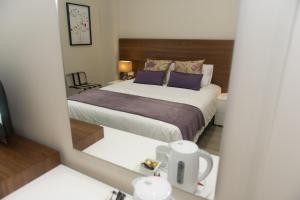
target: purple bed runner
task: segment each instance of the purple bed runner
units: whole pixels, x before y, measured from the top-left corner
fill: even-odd
[[[132,95],[108,91],[104,90],[94,89],[78,94],[74,95],[68,98],[68,100],[81,102],[84,103],[114,110],[133,114],[165,122],[174,125],[180,129],[183,139],[192,141],[199,130],[204,127],[205,123],[203,115],[200,109],[196,107],[190,105],[162,100],[155,99]]]

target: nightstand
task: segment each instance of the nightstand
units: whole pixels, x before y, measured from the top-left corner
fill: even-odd
[[[217,110],[215,115],[214,124],[219,126],[223,126],[224,124],[225,115],[227,104],[227,99],[228,95],[227,93],[224,93],[220,94],[217,98]]]

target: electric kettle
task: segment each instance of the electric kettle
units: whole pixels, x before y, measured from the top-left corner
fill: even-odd
[[[133,200],[174,200],[171,195],[172,193],[172,188],[170,184],[167,180],[160,177],[157,177],[151,176],[149,177],[143,177],[135,179],[132,183],[134,188],[134,191]]]
[[[177,141],[169,144],[170,151],[167,156],[168,158],[168,180],[172,185],[188,192],[192,193],[196,192],[198,182],[205,179],[211,171],[213,166],[213,161],[211,155],[207,152],[199,149],[195,143],[188,141],[182,140],[184,141]],[[199,174],[199,167],[201,167],[201,164],[199,160],[199,156],[203,158],[207,161],[207,167],[203,174]]]

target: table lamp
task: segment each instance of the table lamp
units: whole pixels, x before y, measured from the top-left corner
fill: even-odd
[[[119,60],[118,66],[118,70],[120,73],[120,78],[121,80],[125,80],[128,79],[128,73],[131,72],[132,72],[132,63],[131,61],[127,61],[121,60],[120,62]]]

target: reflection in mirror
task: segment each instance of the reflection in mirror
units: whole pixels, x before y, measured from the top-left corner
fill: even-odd
[[[159,1],[160,7],[155,13],[162,21],[142,15],[141,10],[143,6],[154,8],[152,1],[131,0],[127,1],[83,1],[67,9],[66,1],[58,1],[67,95],[74,148],[97,158],[102,159],[146,176],[156,175],[166,179],[175,187],[208,199],[214,199],[220,155],[220,144],[226,108],[227,95],[233,48],[237,5],[220,3],[225,5],[213,11],[204,11],[208,15],[219,9],[223,10],[206,22],[201,19],[202,12],[194,16],[180,16],[171,12],[169,18],[163,14],[162,7],[168,7],[168,1],[177,11],[185,4],[187,13],[194,13],[205,2],[192,0],[187,6],[184,0]],[[175,23],[167,23],[169,27],[165,27],[163,20],[171,20]],[[156,37],[165,39],[139,39]],[[198,29],[194,24],[201,24]]]

